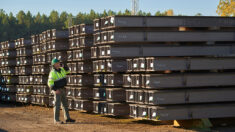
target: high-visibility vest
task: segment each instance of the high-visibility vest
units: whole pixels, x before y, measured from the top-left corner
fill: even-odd
[[[60,83],[59,82],[66,79],[66,76],[69,72],[70,74],[70,71],[66,71],[63,67],[61,67],[61,71],[59,72],[58,72],[54,69],[51,70],[49,74],[48,81],[48,85],[51,89],[52,88],[55,86],[58,88],[59,87],[55,85]]]

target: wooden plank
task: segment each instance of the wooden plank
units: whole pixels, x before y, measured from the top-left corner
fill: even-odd
[[[174,120],[174,127],[179,127],[186,128],[191,129],[189,128],[193,129],[191,128],[197,129],[210,131],[210,129],[213,125],[212,124],[208,118],[204,118],[206,119],[201,119],[185,120]]]

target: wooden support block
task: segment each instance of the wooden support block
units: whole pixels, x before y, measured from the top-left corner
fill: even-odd
[[[190,128],[201,129],[206,130],[210,130],[211,126],[212,128],[213,126],[209,119],[207,118],[203,119],[199,119],[187,120],[174,120],[174,125],[172,126],[177,127]]]

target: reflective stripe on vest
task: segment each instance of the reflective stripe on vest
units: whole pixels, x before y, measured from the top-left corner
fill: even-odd
[[[62,69],[61,68],[61,73],[60,74],[56,71],[54,69],[54,72],[57,77],[58,78],[54,81],[56,81],[66,78],[66,75],[64,70]],[[62,74],[62,72],[63,72],[63,73]]]

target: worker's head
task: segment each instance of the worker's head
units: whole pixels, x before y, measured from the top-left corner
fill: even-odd
[[[51,63],[52,66],[56,69],[60,68],[61,65],[60,64],[59,60],[55,58],[54,58]]]

